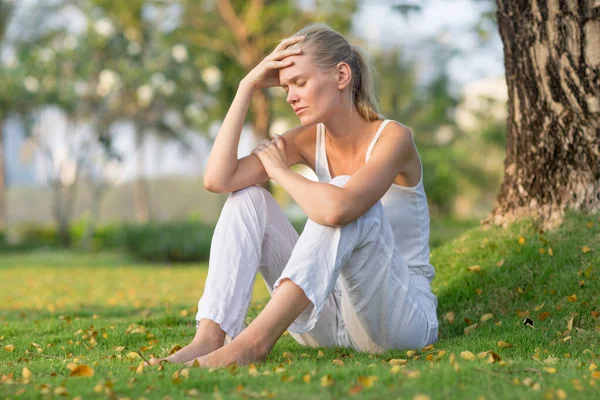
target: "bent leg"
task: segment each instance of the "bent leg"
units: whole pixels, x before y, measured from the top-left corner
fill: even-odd
[[[422,296],[415,290],[407,263],[397,250],[391,225],[385,216],[382,203],[378,202],[353,223],[338,227],[323,226],[309,220],[293,251],[291,258],[281,276],[274,285],[275,290],[287,278],[303,289],[310,302],[306,310],[291,324],[289,331],[300,335],[312,329],[321,318],[322,310],[335,288],[342,287],[340,312],[336,317],[344,328],[337,336],[359,350],[380,351],[380,349],[417,347],[429,340],[428,321],[420,304]],[[330,183],[342,186],[349,180],[350,176],[340,176],[333,179]]]

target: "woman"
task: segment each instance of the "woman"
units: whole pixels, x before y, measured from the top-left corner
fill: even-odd
[[[345,346],[362,351],[379,352],[391,348],[420,348],[438,340],[437,300],[429,285],[436,272],[429,262],[429,215],[422,177],[422,167],[410,130],[395,121],[383,120],[377,110],[371,73],[362,52],[325,24],[315,23],[307,26],[290,38],[284,40],[240,82],[238,91],[216,139],[208,161],[204,181],[209,191],[231,193],[224,206],[213,236],[205,291],[198,304],[196,335],[189,345],[165,359],[151,359],[151,365],[164,360],[210,367],[257,362],[265,359],[280,336],[287,330],[301,344],[311,346]],[[253,93],[259,89],[280,85],[286,90],[287,100],[299,117],[301,125],[270,141],[265,139],[248,157],[236,159],[242,125]],[[302,234],[298,235],[270,193],[257,184],[272,179],[287,191],[309,218]],[[259,270],[272,296],[265,308],[249,326],[243,327],[250,300],[255,276]],[[320,181],[313,182],[290,170],[291,166],[300,163],[312,167]]]

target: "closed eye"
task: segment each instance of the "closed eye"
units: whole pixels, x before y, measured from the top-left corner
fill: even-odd
[[[300,84],[297,84],[298,87],[302,87],[306,85],[304,84],[307,82],[304,82]],[[285,87],[283,87],[285,92],[288,93],[288,91],[287,86]]]

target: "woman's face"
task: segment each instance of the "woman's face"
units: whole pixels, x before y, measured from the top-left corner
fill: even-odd
[[[287,93],[287,101],[294,110],[305,108],[301,111],[297,111],[296,113],[303,126],[306,126],[326,120],[328,115],[336,104],[339,95],[335,79],[334,73],[328,75],[316,67],[312,61],[310,56],[305,51],[304,53],[287,57],[295,62],[290,66],[279,69],[279,77],[281,85]]]

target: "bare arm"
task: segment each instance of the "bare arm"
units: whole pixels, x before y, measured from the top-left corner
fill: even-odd
[[[248,108],[255,90],[242,82],[239,87],[231,106],[216,137],[211,151],[208,160],[204,174],[204,185],[209,191],[217,192],[227,185],[231,179],[238,165],[237,151],[239,143],[242,128]],[[260,163],[257,157],[256,161]]]
[[[253,185],[268,181],[269,177],[260,159],[254,153],[237,160],[237,152],[242,126],[253,90],[241,85],[218,134],[210,154],[204,176],[204,185],[207,190],[216,193],[229,193]],[[287,131],[281,136],[286,142],[286,154],[289,166],[305,162],[300,150],[300,135],[305,131],[304,127],[300,126]]]

